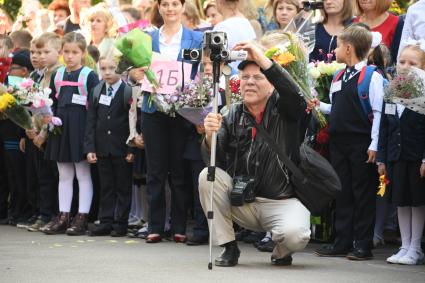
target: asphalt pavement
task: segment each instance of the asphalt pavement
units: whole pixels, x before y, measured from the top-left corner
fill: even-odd
[[[304,251],[294,255],[293,265],[289,267],[277,267],[270,264],[270,253],[258,252],[252,245],[240,244],[241,254],[238,266],[230,268],[216,267],[208,271],[208,246],[188,246],[167,241],[155,244],[147,244],[141,239],[122,238],[55,235],[49,236],[36,232],[29,232],[9,226],[0,226],[0,282],[109,282],[130,283],[141,282],[233,282],[294,282],[298,283],[309,282],[346,282],[365,283],[412,282],[425,283],[425,266],[406,266],[386,264],[385,260],[397,247],[387,247],[374,250],[375,259],[370,261],[353,262],[343,258],[321,258],[314,255],[313,251],[319,244],[310,244]],[[214,257],[220,253],[221,247],[215,247],[213,251]]]

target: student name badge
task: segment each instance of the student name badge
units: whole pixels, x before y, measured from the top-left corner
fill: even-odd
[[[79,94],[73,94],[72,99],[72,103],[75,104],[86,106],[87,101],[87,97],[85,96],[83,96]]]
[[[101,95],[99,101],[99,103],[106,106],[110,106],[112,98],[111,96]]]
[[[338,81],[333,83],[332,83],[330,91],[330,93],[334,93],[340,91],[341,91],[342,87],[342,81]]]
[[[396,113],[396,104],[392,104],[389,103],[385,104],[385,114],[391,115],[395,115]]]

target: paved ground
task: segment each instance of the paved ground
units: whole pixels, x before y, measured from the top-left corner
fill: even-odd
[[[372,283],[387,282],[425,282],[425,266],[402,266],[385,264],[384,259],[392,252],[393,248],[375,250],[375,260],[364,262],[353,262],[340,258],[319,258],[313,255],[312,251],[317,245],[312,243],[305,251],[294,256],[294,266],[282,268],[269,265],[270,253],[261,253],[251,246],[244,244],[239,245],[242,251],[239,266],[232,268],[215,268],[211,271],[207,270],[208,246],[192,247],[172,242],[165,242],[157,244],[147,244],[142,240],[126,238],[96,237],[71,237],[63,235],[49,236],[39,233],[32,233],[9,226],[0,226],[0,282],[158,282],[295,282],[299,283],[306,282],[368,282]],[[215,248],[213,254],[218,255],[221,249]]]

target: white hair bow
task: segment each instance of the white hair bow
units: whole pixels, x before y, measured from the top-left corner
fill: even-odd
[[[379,32],[371,32],[372,36],[372,41],[371,48],[373,49],[377,47],[381,44],[382,40],[382,34]]]
[[[405,42],[405,46],[414,45],[418,45],[423,52],[425,52],[425,39],[422,39],[416,40],[412,38],[410,38],[406,41]]]

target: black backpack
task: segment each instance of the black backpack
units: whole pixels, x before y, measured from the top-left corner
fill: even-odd
[[[125,84],[123,100],[123,106],[125,111],[127,111],[130,109],[130,105],[131,106],[129,102],[132,97],[132,87],[127,84]],[[102,81],[93,89],[93,99],[92,101],[94,106],[97,108],[99,104],[99,101],[101,93],[102,90],[105,85],[105,83],[106,82]]]
[[[300,164],[297,166],[293,163],[264,128],[254,120],[251,116],[247,115],[250,120],[258,131],[258,134],[262,136],[269,146],[277,153],[279,158],[285,165],[292,174],[291,179],[297,197],[313,215],[320,215],[323,211],[336,196],[337,193],[341,191],[341,184],[338,176],[329,162],[322,156],[304,143],[300,147]]]

